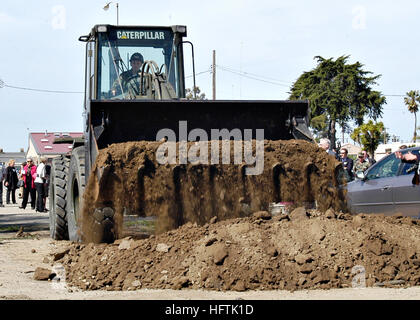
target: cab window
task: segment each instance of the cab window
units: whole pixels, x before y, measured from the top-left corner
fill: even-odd
[[[138,73],[133,76],[134,80],[130,82],[130,86],[122,86],[119,77],[122,73],[131,70],[130,57],[135,53],[140,53],[143,57],[145,61],[153,61],[153,64],[157,66],[159,72],[164,73],[175,91],[177,88],[178,76],[179,72],[175,63],[175,58],[177,49],[174,45],[174,35],[168,30],[158,30],[139,31],[126,29],[125,31],[113,30],[109,33],[101,33],[99,34],[98,71],[98,99],[131,99],[136,98],[129,92],[131,87],[135,87],[135,91],[137,96],[140,87]]]

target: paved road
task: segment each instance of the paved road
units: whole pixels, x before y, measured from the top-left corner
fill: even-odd
[[[6,204],[5,198],[6,190],[3,190],[3,201],[4,207],[0,207],[0,235],[13,232],[16,233],[16,229],[17,229],[23,226],[25,231],[29,232],[49,230],[49,214],[36,212],[32,209],[29,203],[25,210],[19,208],[23,200],[18,198],[18,192],[16,192],[17,204]],[[47,202],[47,209],[48,207],[48,200]]]

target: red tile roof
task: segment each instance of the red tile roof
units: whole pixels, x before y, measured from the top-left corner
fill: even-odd
[[[64,154],[72,150],[71,149],[72,143],[68,143],[52,144],[56,138],[62,138],[71,137],[75,138],[83,136],[83,132],[65,132],[61,133],[51,132],[46,132],[48,133],[42,132],[44,133],[30,133],[30,137],[38,154]]]

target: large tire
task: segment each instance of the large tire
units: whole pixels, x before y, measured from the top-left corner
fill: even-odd
[[[49,188],[49,215],[50,237],[56,240],[68,240],[67,213],[66,209],[67,209],[66,193],[68,177],[69,159],[64,156],[60,156],[53,159],[51,169]]]
[[[67,193],[68,197],[67,202],[68,209],[67,212],[67,216],[69,240],[77,242],[81,241],[81,235],[79,231],[80,228],[79,221],[82,212],[83,196],[86,184],[85,177],[85,146],[75,148],[73,151],[70,162],[69,173],[67,188]]]

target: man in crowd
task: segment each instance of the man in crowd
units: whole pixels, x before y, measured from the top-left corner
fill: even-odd
[[[321,138],[319,144],[317,144],[329,154],[337,158],[336,152],[335,154],[330,148],[331,143],[329,139],[325,138]]]
[[[415,173],[412,180],[412,184],[415,185],[419,185],[420,183],[420,179],[418,169],[419,164],[420,160],[420,155],[409,152],[402,154],[401,149],[405,149],[400,147],[400,150],[396,151],[395,155],[397,159],[401,159],[402,162],[406,163],[410,163],[414,164],[414,171]]]
[[[6,171],[3,165],[0,164],[0,207],[4,207],[3,200],[3,182],[6,176]]]
[[[364,156],[364,159],[369,162],[370,165],[374,165],[372,164],[376,163],[376,159],[375,161],[372,157],[371,159],[370,157],[366,150],[363,150],[362,152]]]
[[[340,161],[342,162],[343,166],[343,167],[347,172],[351,180],[352,178],[353,180],[353,161],[352,159],[348,157],[348,151],[346,148],[342,148],[340,151]]]
[[[369,161],[365,159],[365,154],[362,152],[361,151],[358,155],[358,159],[354,165],[354,167],[353,171],[355,176],[357,176],[357,173],[366,171],[370,166],[370,165]]]

